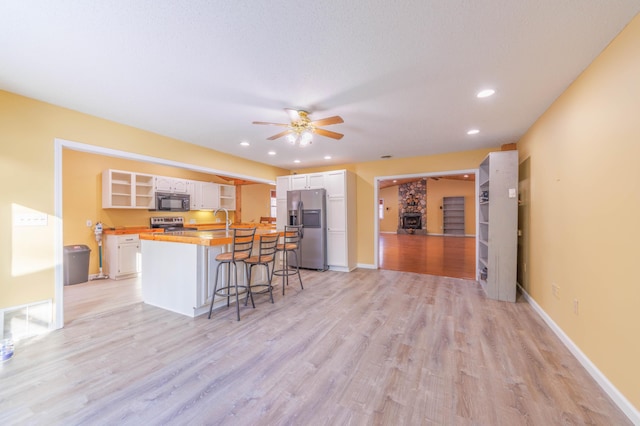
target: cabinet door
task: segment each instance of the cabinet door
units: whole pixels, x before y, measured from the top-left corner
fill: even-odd
[[[219,185],[214,183],[208,182],[199,182],[201,185],[201,201],[199,209],[209,209],[213,210],[219,208]]]
[[[325,174],[324,184],[327,191],[327,195],[330,197],[345,197],[345,188],[346,182],[344,169],[339,171],[329,172]]]
[[[171,192],[172,188],[172,178],[161,176],[156,176],[155,179],[155,187],[156,191],[161,192]]]
[[[287,199],[287,193],[290,189],[290,176],[280,176],[276,178],[276,199]]]
[[[291,177],[291,190],[297,190],[306,189],[307,185],[307,175],[294,175],[292,176]]]
[[[198,210],[200,205],[201,195],[202,189],[201,182],[197,181],[188,181],[188,193],[190,196],[190,210]]]
[[[188,180],[184,179],[177,179],[173,178],[171,184],[172,192],[179,193],[188,193]]]
[[[139,243],[123,243],[118,246],[118,268],[117,275],[121,275],[136,274],[139,270]]]
[[[323,173],[317,173],[315,174],[309,174],[307,177],[307,188],[310,189],[320,189],[325,187],[325,174]]]
[[[347,254],[346,233],[341,231],[327,231],[327,263],[331,266],[347,266]]]
[[[276,229],[280,230],[284,230],[284,226],[286,225],[287,217],[287,199],[277,199],[276,202],[277,209],[276,222]]]
[[[346,229],[346,221],[345,198],[328,198],[327,209],[327,229],[330,231],[340,231],[344,232]]]

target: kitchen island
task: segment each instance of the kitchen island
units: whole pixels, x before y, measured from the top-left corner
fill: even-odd
[[[208,311],[214,287],[215,270],[218,264],[215,260],[216,255],[230,250],[233,232],[221,229],[206,231],[182,231],[166,233],[141,233],[141,276],[142,298],[145,303],[188,316],[195,317]],[[260,229],[256,230],[256,242],[254,246],[257,250],[259,235],[278,233],[272,229]],[[238,270],[238,284],[245,284],[245,271],[241,266]],[[218,298],[213,308],[226,304],[226,298]],[[261,272],[256,271],[256,280],[266,279],[266,274],[261,276],[263,268],[259,268]],[[219,281],[227,278],[225,274]]]

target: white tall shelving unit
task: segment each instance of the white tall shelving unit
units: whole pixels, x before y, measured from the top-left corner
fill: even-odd
[[[518,181],[518,151],[500,151],[490,153],[480,165],[478,181],[479,188],[478,233],[478,258],[477,277],[488,297],[494,299],[514,302],[516,297],[517,263],[517,215],[518,199],[517,195]]]

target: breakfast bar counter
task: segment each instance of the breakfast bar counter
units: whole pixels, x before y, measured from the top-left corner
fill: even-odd
[[[145,303],[192,317],[208,312],[214,285],[215,270],[217,266],[215,258],[218,254],[228,251],[232,240],[233,232],[221,229],[209,231],[182,231],[166,233],[141,233],[141,276],[142,298]],[[260,235],[278,233],[273,229],[257,229],[255,248]],[[238,285],[245,282],[244,268],[238,267]],[[216,299],[214,307],[227,303],[225,298]],[[227,279],[225,274],[221,279]],[[256,276],[256,280],[263,277]]]

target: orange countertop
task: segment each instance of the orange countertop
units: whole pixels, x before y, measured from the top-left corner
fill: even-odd
[[[103,230],[103,234],[110,235],[120,235],[135,234],[144,233],[159,232],[163,232],[163,229],[158,228],[154,229],[146,227],[138,226],[140,227],[127,227],[111,229],[112,228],[106,228]]]
[[[148,240],[194,244],[208,246],[214,246],[231,244],[233,232],[221,229],[220,230],[204,231],[181,231],[166,233],[140,233],[140,240]],[[274,229],[257,229],[256,234],[256,240],[260,235],[280,233]]]
[[[217,222],[213,223],[184,224],[185,227],[196,228],[199,230],[220,230],[225,228],[224,223]],[[248,227],[246,228],[255,227],[258,229],[275,229],[275,224],[269,224],[247,223],[234,223],[233,226],[236,227]]]

